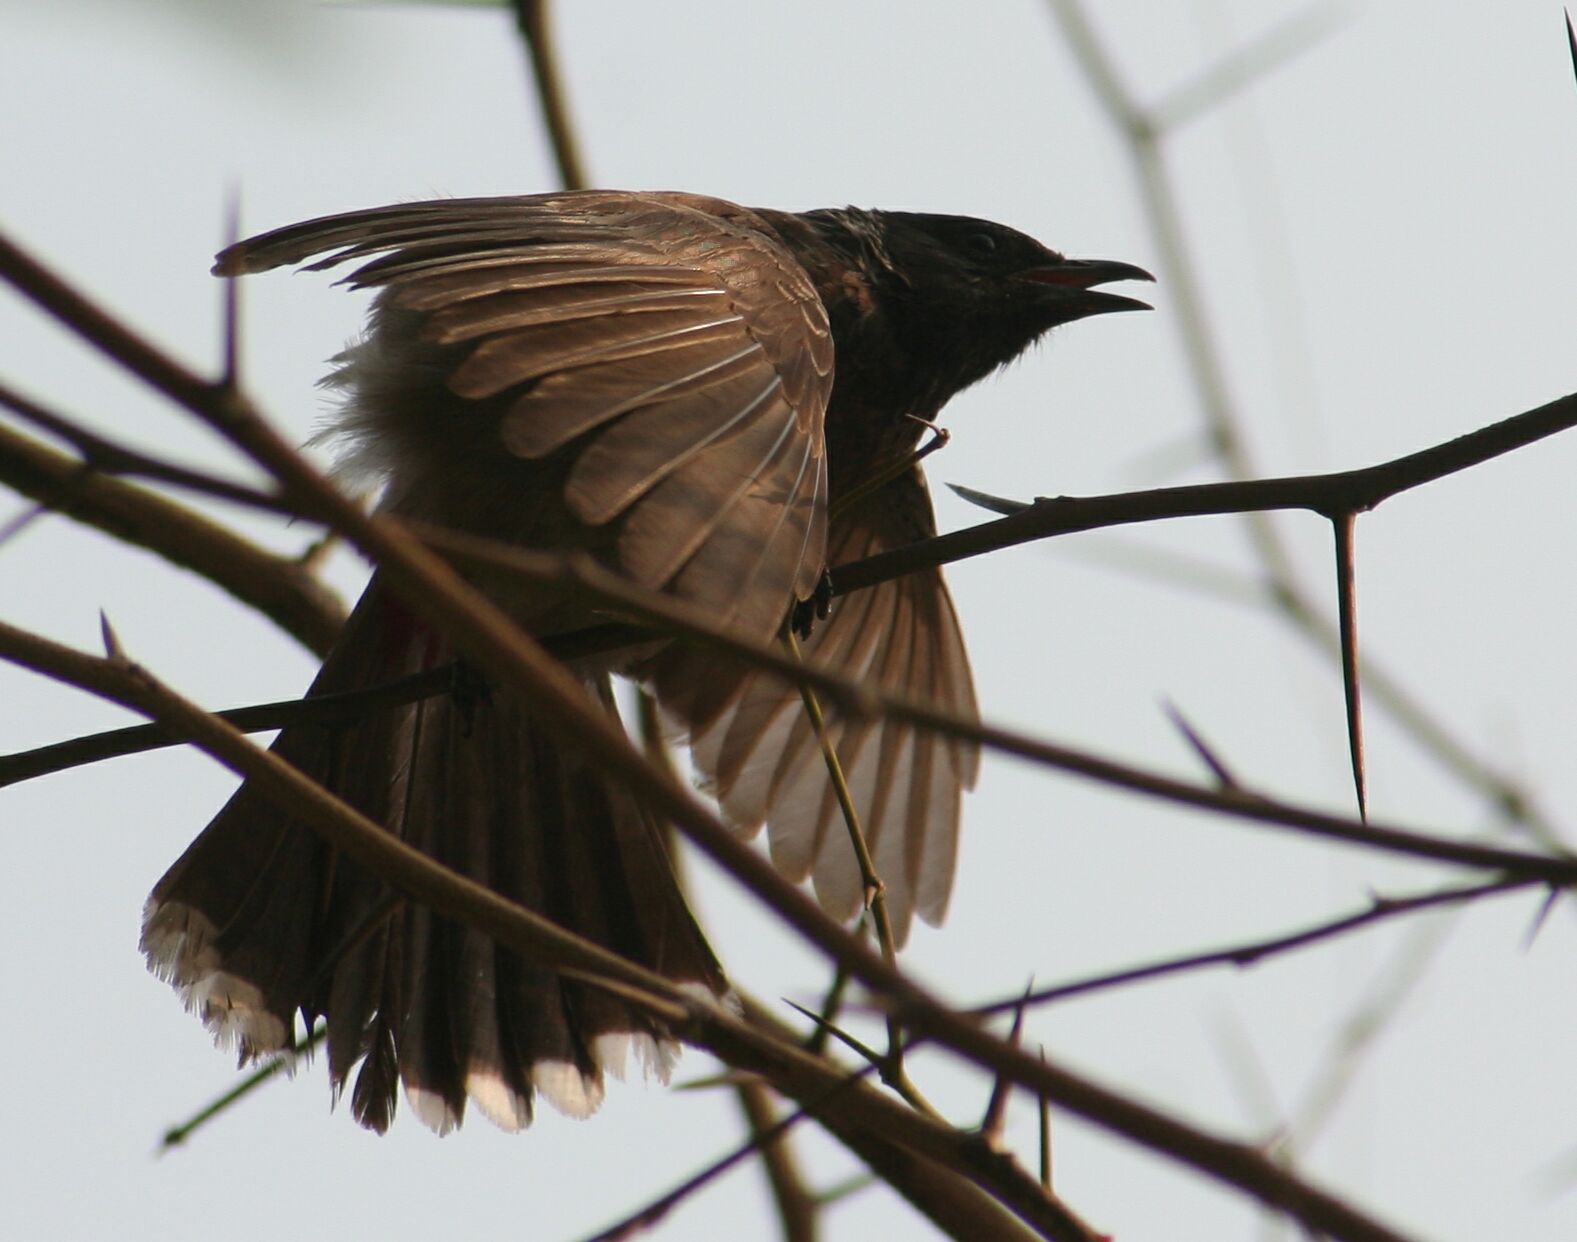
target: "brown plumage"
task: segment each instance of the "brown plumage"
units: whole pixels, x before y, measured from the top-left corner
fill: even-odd
[[[1068,260],[1009,228],[958,217],[838,210],[789,215],[684,194],[585,192],[408,204],[306,222],[241,243],[220,255],[215,272],[234,276],[324,255],[310,269],[356,263],[345,282],[378,290],[365,339],[337,360],[346,469],[379,477],[390,511],[527,546],[584,550],[639,584],[673,593],[764,642],[828,567],[922,539],[935,530],[923,477],[906,459],[943,403],[1060,322],[1144,305],[1092,286],[1148,274],[1125,264]],[[628,1050],[662,1076],[676,1052],[666,1032],[610,994],[547,971],[399,898],[244,785],[152,892],[142,938],[150,963],[244,1058],[292,1045],[296,1016],[327,1019],[329,1068],[337,1092],[355,1071],[353,1113],[367,1126],[387,1127],[401,1082],[421,1120],[443,1132],[459,1122],[468,1098],[507,1129],[528,1123],[537,1092],[570,1114],[589,1114]],[[453,694],[337,725],[288,728],[275,749],[359,810],[457,870],[666,976],[722,996],[728,986],[676,886],[656,826],[632,797],[555,743],[551,721],[483,685],[460,683]],[[592,697],[611,707],[609,673],[627,671],[651,687],[731,820],[748,833],[767,823],[772,859],[840,918],[859,908],[861,884],[817,747],[792,686],[688,644],[671,642],[578,665]],[[961,792],[975,781],[975,748],[886,722],[831,724],[902,937],[913,914],[939,922],[951,888]],[[974,692],[956,615],[939,571],[927,571],[847,597],[807,640],[808,655],[853,677],[973,714]],[[453,653],[374,578],[310,693],[356,689],[450,662]],[[573,593],[480,574],[476,581],[535,635],[565,634],[601,619]],[[894,468],[884,486],[856,490]]]

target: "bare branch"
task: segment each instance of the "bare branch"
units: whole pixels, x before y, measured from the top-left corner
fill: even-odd
[[[567,932],[437,864],[354,812],[274,755],[258,750],[229,727],[179,699],[130,662],[89,657],[0,623],[0,655],[155,716],[199,739],[201,744],[363,865],[441,913],[457,918],[546,964],[616,989],[733,1064],[765,1072],[802,1103],[823,1085],[818,1061],[794,1047],[764,1046],[723,1011],[680,994],[667,981]],[[846,960],[852,973],[892,1001],[917,1030],[1020,1085],[1035,1089],[1078,1114],[1235,1185],[1349,1242],[1395,1242],[1399,1237],[1339,1201],[1277,1170],[1252,1149],[1216,1138],[1050,1065],[1032,1061],[933,999],[830,921],[719,824],[720,839],[676,819],[703,848],[829,952]],[[998,1159],[987,1161],[956,1133],[940,1127],[925,1134],[963,1168],[997,1185],[1006,1172]],[[1049,1209],[1037,1185],[1026,1179],[1038,1197],[1014,1207],[1038,1217]],[[912,1127],[926,1119],[902,1108],[900,1114]],[[1086,1237],[1061,1228],[1053,1237]]]
[[[1161,142],[1162,134],[1152,116],[1135,100],[1078,0],[1052,0],[1051,8],[1094,95],[1124,139],[1161,266],[1161,274],[1174,307],[1185,356],[1211,440],[1233,478],[1247,478],[1255,474],[1240,429],[1240,422],[1220,351],[1205,308],[1203,288],[1188,240]],[[1270,522],[1259,514],[1246,518],[1254,547],[1267,572],[1283,589],[1297,582],[1290,557]]]
[[[763,1083],[752,1080],[739,1083],[734,1090],[756,1142],[777,1209],[783,1242],[815,1242],[819,1234],[819,1212],[821,1204],[807,1186],[786,1135],[780,1133],[772,1138],[764,1138],[779,1123],[772,1093]]]
[[[445,868],[339,800],[275,754],[259,749],[231,726],[180,698],[123,655],[95,658],[0,622],[0,657],[143,713],[189,736],[215,758],[250,781],[280,808],[321,834],[347,855],[433,910],[469,922],[497,940],[555,968],[582,971],[594,981],[604,978],[650,996],[649,1007],[667,1022],[683,1021],[696,1001],[668,981],[497,896],[492,891]]]
[[[1241,429],[1242,421],[1227,381],[1225,366],[1206,312],[1202,286],[1163,150],[1163,129],[1132,95],[1078,0],[1051,0],[1051,7],[1093,94],[1119,132],[1132,162],[1139,195],[1160,260],[1163,279],[1170,290],[1185,354],[1208,433],[1231,476],[1244,480],[1255,473]],[[1446,769],[1492,798],[1506,815],[1526,826],[1546,846],[1556,845],[1555,831],[1533,806],[1526,792],[1500,777],[1489,764],[1439,723],[1399,682],[1371,662],[1367,683],[1372,697],[1384,703],[1404,728]],[[1340,648],[1296,573],[1287,549],[1272,523],[1262,513],[1249,513],[1245,519],[1255,551],[1268,579],[1268,593],[1288,621],[1334,655]]]
[[[453,682],[453,666],[445,666],[361,690],[264,704],[213,713],[217,717],[244,733],[262,732],[300,723],[328,723],[358,719],[374,709],[400,705],[447,692]],[[99,761],[187,743],[194,739],[172,734],[164,725],[146,724],[106,731],[0,757],[0,787]]]
[[[241,1082],[212,1100],[184,1121],[165,1130],[160,1142],[159,1154],[164,1154],[186,1142],[193,1133],[228,1110],[282,1073],[290,1074],[303,1057],[320,1043],[326,1034],[326,1026],[321,1024],[296,1047],[271,1057],[243,1078]]]
[[[1162,707],[1168,718],[1178,730],[1190,747],[1216,780],[1218,787],[1230,790],[1242,787],[1225,763],[1208,744],[1176,705],[1167,701]]]
[[[5,236],[0,233],[0,278],[13,285],[18,291],[73,332],[183,408],[190,409],[205,402],[215,387],[164,353],[138,333],[66,283]]]
[[[1345,14],[1343,5],[1317,0],[1270,29],[1244,47],[1230,53],[1180,87],[1149,110],[1156,132],[1170,134],[1296,58],[1333,31]]]
[[[806,1053],[769,1023],[742,1024],[728,1009],[688,996],[666,980],[502,898],[408,846],[339,801],[276,756],[255,747],[224,724],[176,696],[131,662],[88,656],[0,622],[0,656],[158,718],[197,739],[204,749],[256,783],[259,789],[372,872],[436,911],[464,922],[539,963],[613,991],[650,1012],[686,1038],[707,1047],[729,1062],[765,1075],[802,1103],[822,1097],[829,1087],[843,1083],[844,1071]],[[898,1136],[915,1151],[974,1176],[1029,1221],[1041,1220],[1051,1210],[1038,1188],[1027,1198],[1023,1184],[972,1156],[973,1138],[918,1114],[873,1090],[842,1101],[827,1100],[824,1122],[871,1162],[903,1164],[907,1158],[887,1150]],[[954,1220],[971,1222],[954,1236],[1009,1236],[984,1224],[993,1219],[984,1203],[951,1186],[914,1190],[914,1197]],[[1045,1235],[1087,1242],[1091,1234],[1063,1230]],[[939,1171],[927,1161],[933,1184]]]
[[[548,581],[569,582],[664,631],[702,638],[721,649],[778,673],[792,684],[807,683],[853,718],[885,716],[970,741],[1058,769],[1177,804],[1214,810],[1228,817],[1282,827],[1326,839],[1458,865],[1502,871],[1509,875],[1565,886],[1577,878],[1577,861],[1563,854],[1539,855],[1438,837],[1401,828],[1369,824],[1275,800],[1247,790],[1202,787],[1076,749],[954,715],[905,697],[883,694],[737,637],[681,602],[641,591],[582,556],[535,552],[471,536],[422,527],[419,533],[427,542],[458,557]],[[663,778],[663,812],[690,817],[691,823],[722,826],[686,791],[679,791],[671,778]],[[593,729],[601,745],[651,775],[625,735],[599,718]],[[493,611],[489,624],[540,654],[546,676],[564,675],[543,649]],[[358,521],[377,527],[381,538],[411,539],[397,522],[348,507]],[[585,711],[573,685],[554,704]],[[460,582],[441,562],[427,561],[427,572],[442,572],[450,582]],[[762,879],[777,875],[763,863]],[[569,635],[568,649],[576,649],[576,635]],[[635,629],[634,635],[649,637],[650,631]]]
[[[0,426],[0,481],[57,512],[133,545],[152,551],[174,565],[202,575],[241,602],[267,616],[306,647],[320,654],[328,651],[344,619],[344,609],[335,595],[293,560],[266,552],[190,509],[141,487],[100,475],[80,461]]]
[[[963,497],[1004,517],[833,569],[834,595],[843,595],[905,574],[1024,543],[1072,533],[1166,519],[1300,509],[1329,518],[1372,509],[1390,497],[1482,463],[1577,425],[1577,394],[1572,394],[1440,444],[1368,467],[1330,473],[1172,487],[1090,497],[1042,497],[1030,502],[1008,500],[967,488],[953,487]]]
[[[809,684],[851,718],[881,716],[904,721],[1102,782],[1181,804],[1214,810],[1235,818],[1259,821],[1326,838],[1449,863],[1492,869],[1555,884],[1569,884],[1577,874],[1577,861],[1563,854],[1537,855],[1433,837],[1403,829],[1372,825],[1280,802],[1251,791],[1207,789],[1071,748],[958,716],[906,697],[886,694],[828,673],[812,664],[797,664],[775,651],[738,638],[680,602],[639,590],[583,556],[534,552],[467,535],[422,526],[419,532],[426,541],[455,557],[549,581],[569,582],[664,632],[700,638],[726,652],[776,672],[789,682]]]
[[[862,881],[865,908],[870,914],[884,958],[892,967],[897,965],[897,946],[887,902],[886,888],[877,870],[836,749],[828,732],[825,718],[814,688],[802,682],[800,688],[802,703],[818,743],[850,840]],[[908,1084],[903,1067],[903,1033],[896,1021],[888,1019],[888,1049],[883,1068],[883,1080],[893,1085]],[[802,662],[802,655],[791,619],[782,626],[782,640],[792,661]]]
[[[570,190],[587,188],[589,181],[566,97],[552,35],[548,0],[511,0],[518,29],[530,61],[543,121],[552,147],[563,187]]]
[[[147,478],[181,487],[206,495],[292,518],[299,516],[276,497],[254,488],[196,470],[174,465],[115,443],[0,383],[0,403],[25,421],[67,441],[81,456],[83,470]]]
[[[1049,1099],[1042,1091],[1037,1097],[1038,1119],[1039,1180],[1042,1186],[1049,1194],[1052,1190],[1053,1180],[1052,1142]],[[1045,1062],[1044,1046],[1039,1049],[1040,1061]]]
[[[662,1196],[623,1218],[617,1223],[591,1236],[586,1242],[614,1242],[631,1237],[655,1225],[681,1202],[758,1151],[764,1152],[785,1137],[789,1129],[807,1115],[806,1109],[797,1109],[763,1127],[754,1127],[745,1141]],[[857,1082],[865,1070],[850,1075],[843,1084],[830,1089],[824,1098]]]
[[[1538,886],[1538,880],[1503,878],[1406,897],[1377,897],[1363,910],[1325,921],[1296,932],[1199,953],[1170,958],[1129,969],[1102,974],[983,1006],[972,1011],[986,1016],[1023,1006],[1051,1003],[1148,980],[1221,965],[1250,966],[1277,955],[1301,949],[1392,918],[1432,908],[1470,903],[1485,897],[1506,894]]]

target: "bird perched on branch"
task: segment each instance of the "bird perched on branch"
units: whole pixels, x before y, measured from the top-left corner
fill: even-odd
[[[1128,263],[1072,260],[1005,226],[963,217],[844,209],[785,214],[687,194],[591,192],[403,204],[308,221],[227,248],[213,270],[228,277],[318,258],[311,270],[353,263],[346,284],[377,290],[365,338],[335,360],[344,469],[382,481],[386,511],[526,547],[583,551],[640,586],[671,593],[763,643],[833,566],[929,537],[935,522],[915,453],[925,425],[947,401],[1060,323],[1146,305],[1095,286],[1151,276]],[[677,1052],[668,1031],[617,994],[550,971],[396,894],[245,784],[152,891],[141,940],[151,966],[244,1059],[294,1045],[296,1016],[326,1022],[328,1067],[337,1093],[357,1066],[352,1112],[367,1127],[387,1128],[401,1082],[416,1115],[442,1133],[459,1123],[468,1098],[505,1129],[529,1123],[536,1093],[570,1115],[590,1114],[629,1053],[663,1076]],[[334,724],[287,727],[274,745],[281,756],[412,846],[569,929],[672,979],[723,996],[726,980],[685,905],[656,825],[635,798],[556,739],[553,720],[501,693],[476,687]],[[726,816],[746,833],[767,825],[772,859],[791,880],[810,879],[829,914],[852,917],[864,890],[813,732],[791,684],[678,640],[577,662],[589,696],[612,707],[609,673],[638,676],[679,731]],[[913,915],[939,922],[951,889],[961,791],[975,780],[975,748],[888,721],[833,722],[831,728],[901,940]],[[974,714],[968,659],[941,572],[933,568],[850,595],[808,637],[806,654],[854,679]],[[309,693],[366,688],[454,660],[451,646],[375,575]],[[607,619],[575,591],[469,569],[470,578],[536,637],[564,635]]]

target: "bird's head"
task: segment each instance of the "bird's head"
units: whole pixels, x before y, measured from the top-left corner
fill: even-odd
[[[1118,261],[1072,259],[1007,226],[971,217],[903,212],[850,210],[826,213],[826,225],[836,224],[846,245],[853,244],[871,291],[872,309],[895,346],[936,379],[935,405],[1017,357],[1025,348],[1055,326],[1092,315],[1150,308],[1146,302],[1096,288],[1117,280],[1154,280],[1149,271]]]

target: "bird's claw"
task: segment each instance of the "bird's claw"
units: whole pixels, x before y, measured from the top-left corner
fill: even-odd
[[[817,622],[825,619],[830,615],[833,585],[830,570],[823,568],[817,583],[809,597],[796,603],[791,613],[790,626],[793,633],[802,641],[809,638]]]
[[[463,659],[456,659],[451,667],[450,699],[461,719],[463,736],[471,736],[476,708],[490,699],[490,686],[485,676]]]

